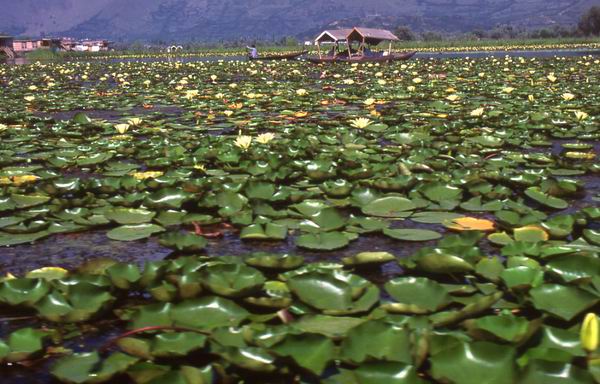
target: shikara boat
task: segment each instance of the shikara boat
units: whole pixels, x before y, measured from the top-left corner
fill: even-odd
[[[297,58],[309,52],[307,51],[303,51],[301,52],[297,52],[286,54],[278,54],[262,56],[259,56],[255,58],[249,57],[249,60],[261,61],[282,60],[288,60]]]
[[[321,33],[315,40],[318,50],[318,56],[313,56],[305,58],[310,62],[315,63],[327,63],[344,62],[359,63],[378,62],[385,63],[389,62],[407,60],[416,54],[416,52],[411,52],[400,54],[396,54],[392,53],[392,42],[400,40],[393,33],[387,30],[356,27],[351,29],[327,30]],[[389,46],[386,52],[372,53],[369,47],[377,45],[385,41],[389,42]],[[327,54],[322,54],[321,46],[326,44],[332,45],[331,50]],[[358,47],[353,49],[353,43],[358,43]],[[346,45],[346,49],[342,49],[342,45]]]
[[[358,63],[381,62],[386,63],[390,62],[407,60],[413,57],[417,53],[415,51],[399,54],[395,54],[384,56],[359,56],[347,57],[341,56],[333,57],[329,56],[315,57],[307,57],[306,60],[313,63],[330,63],[343,62]]]

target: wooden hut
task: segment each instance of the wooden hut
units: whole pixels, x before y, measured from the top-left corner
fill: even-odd
[[[351,30],[351,31],[346,37],[349,55],[351,55],[351,46],[353,42],[358,42],[359,46],[357,50],[359,56],[365,56],[365,50],[370,46],[374,46],[384,41],[388,41],[389,45],[387,55],[391,55],[391,49],[393,41],[399,41],[398,37],[388,30],[357,27],[356,27]]]
[[[2,54],[6,55],[9,59],[13,59],[15,58],[15,54],[13,50],[13,42],[14,38],[12,36],[4,35],[0,35],[0,54]]]

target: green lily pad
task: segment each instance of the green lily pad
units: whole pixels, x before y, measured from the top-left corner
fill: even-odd
[[[107,235],[110,239],[114,240],[125,241],[133,241],[147,238],[157,233],[163,232],[164,228],[159,226],[155,224],[139,224],[137,225],[124,225],[116,228],[108,232]]]

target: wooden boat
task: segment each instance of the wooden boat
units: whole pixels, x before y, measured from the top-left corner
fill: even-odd
[[[363,63],[376,62],[387,63],[397,61],[402,61],[407,60],[413,57],[416,53],[418,52],[414,51],[400,54],[395,54],[384,56],[356,56],[352,57],[342,56],[333,57],[329,56],[315,57],[307,57],[306,60],[310,62],[318,64],[321,63],[336,63],[340,62],[355,63]]]
[[[259,56],[255,58],[249,57],[249,60],[265,61],[276,60],[288,60],[297,58],[309,52],[307,51],[303,51],[301,52],[297,52],[286,54],[277,54],[273,55]]]

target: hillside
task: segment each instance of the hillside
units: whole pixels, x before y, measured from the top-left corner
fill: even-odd
[[[476,28],[489,29],[499,24],[510,24],[532,28],[557,25],[573,25],[586,9],[595,4],[597,0],[373,0],[367,2],[356,0],[245,0],[72,0],[0,0],[0,30],[19,35],[70,35],[78,37],[106,37],[116,40],[228,40],[240,38],[278,38],[285,35],[310,36],[322,27],[346,22],[361,23],[381,17],[390,24],[406,24],[417,30],[434,30],[450,32],[468,31]]]

